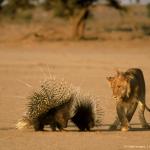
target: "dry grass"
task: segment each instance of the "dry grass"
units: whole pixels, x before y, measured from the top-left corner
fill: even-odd
[[[104,6],[98,6],[92,9],[93,14],[87,22],[86,30],[85,35],[86,38],[83,40],[128,40],[140,38],[149,38],[150,32],[150,20],[148,16],[148,12],[145,6],[130,6],[127,13],[123,13],[119,12],[115,9]],[[17,16],[14,20],[2,17],[1,16],[2,21],[0,24],[0,32],[2,36],[0,38],[0,42],[19,41],[33,40],[40,41],[50,41],[57,40],[57,41],[69,39],[71,35],[72,26],[68,20],[64,20],[59,18],[54,18],[51,11],[45,12],[39,8],[31,12],[26,13],[22,13],[23,16]],[[11,35],[9,34],[11,30]]]

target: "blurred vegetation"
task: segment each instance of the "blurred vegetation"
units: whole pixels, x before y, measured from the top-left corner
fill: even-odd
[[[78,10],[86,8],[88,7],[93,4],[93,3],[97,1],[98,0],[51,0],[51,4],[53,9],[54,9],[56,15],[61,16],[65,16],[63,17],[67,16],[69,17],[74,15],[77,12],[75,11],[80,11]]]
[[[1,9],[1,15],[4,15],[5,17],[9,17],[13,19],[15,18],[19,18],[18,17],[26,20],[26,19],[28,20],[32,18],[32,16],[29,12],[29,9],[32,9],[34,7],[30,2],[29,0],[7,0],[7,4],[6,2]]]
[[[0,0],[0,11],[2,8],[2,4],[4,0]]]
[[[2,3],[5,1],[0,1],[0,5],[3,13],[4,14],[13,18],[18,17],[18,16],[24,18],[28,20],[29,19],[33,17],[28,14],[29,13],[24,13],[24,10],[30,9],[38,6],[42,6],[47,10],[52,9],[54,12],[55,16],[57,16],[66,17],[70,19],[75,20],[75,22],[73,22],[74,27],[73,32],[73,36],[76,37],[81,37],[83,34],[84,29],[85,31],[85,21],[89,15],[89,6],[90,6],[97,0],[46,0],[41,3],[40,2],[39,0],[7,0],[7,2],[2,8]]]
[[[66,17],[70,19],[70,22],[72,22],[72,37],[77,39],[84,38],[84,34],[86,25],[86,22],[89,17],[91,13],[91,8],[96,1],[97,3],[97,0],[51,0],[51,7],[54,11],[54,14],[57,16]],[[113,7],[116,9],[120,11],[125,10],[124,7],[121,6],[118,0],[106,0],[108,6]]]
[[[50,10],[52,6],[51,0],[47,0],[43,1],[44,2],[40,5],[46,10]]]
[[[69,19],[72,24],[72,38],[82,38],[84,35],[85,28],[86,22],[85,22],[89,16],[90,12],[90,5],[91,7],[93,3],[97,1],[98,0],[51,0],[51,7],[54,11],[55,16],[64,17]]]
[[[146,5],[148,6],[147,7],[148,17],[150,17],[150,3]]]
[[[46,19],[50,21],[51,16],[47,15],[49,14],[53,14],[50,12],[53,12],[54,16],[60,17],[66,20],[64,24],[68,23],[71,27],[72,38],[77,39],[84,39],[85,34],[85,30],[89,32],[93,28],[99,28],[98,31],[102,27],[104,31],[109,33],[114,32],[125,32],[129,33],[139,30],[146,35],[150,35],[150,25],[148,21],[142,22],[141,19],[136,19],[145,15],[145,11],[148,15],[149,18],[150,16],[150,4],[148,4],[145,8],[145,10],[140,10],[139,12],[138,7],[132,7],[128,6],[124,7],[125,6],[120,5],[119,0],[106,0],[106,3],[100,4],[97,3],[98,0],[42,0],[44,1],[38,0],[0,0],[0,20],[2,20],[2,18],[9,18],[15,20],[24,20],[27,22],[31,21],[30,22],[34,20],[34,16],[40,16],[39,18],[40,22],[42,20],[41,16],[46,18]],[[107,11],[109,12],[110,10],[110,14],[105,12],[100,12],[100,15],[104,17],[100,18],[100,16],[98,16],[98,20],[95,20],[97,22],[99,22],[99,25],[94,24],[93,27],[89,27],[88,24],[95,21],[94,20],[93,17],[88,17],[90,16],[96,16],[95,7],[99,7],[101,4],[102,8],[103,6],[107,7]],[[112,16],[111,12],[116,13],[116,15],[120,16],[120,24],[118,21],[118,25],[116,25],[115,16],[112,17]],[[133,11],[132,18],[131,16],[130,9],[132,12],[132,8],[133,8],[137,9],[137,11]],[[41,9],[38,12],[37,9]],[[129,11],[128,12],[128,7],[129,7]],[[109,21],[105,20],[110,20],[110,23]],[[113,9],[110,8],[114,8],[114,11]],[[116,8],[117,11],[115,11]],[[96,39],[95,36],[94,39]],[[118,11],[119,13],[116,12]]]

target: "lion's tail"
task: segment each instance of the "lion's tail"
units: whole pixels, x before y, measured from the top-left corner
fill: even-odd
[[[150,113],[150,108],[145,104],[143,102],[139,101],[139,103],[140,105],[145,107],[147,111],[149,111]]]
[[[150,112],[150,108],[145,104],[145,106],[146,110]]]

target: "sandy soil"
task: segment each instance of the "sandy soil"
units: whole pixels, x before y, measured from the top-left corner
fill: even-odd
[[[134,40],[132,41],[108,41],[68,42],[67,41],[61,42],[51,42],[43,43],[32,42],[12,44],[10,43],[0,44],[0,149],[3,150],[61,150],[107,150],[111,149],[115,150],[142,149],[150,149],[150,130],[145,130],[140,128],[137,111],[131,123],[137,125],[132,125],[133,130],[128,132],[112,131],[108,131],[108,125],[112,123],[115,117],[115,104],[111,97],[111,90],[110,90],[105,77],[111,75],[115,74],[114,69],[118,68],[122,70],[125,70],[131,67],[140,67],[144,72],[146,83],[147,93],[146,97],[148,106],[150,106],[150,40]],[[26,105],[27,101],[26,98],[32,90],[32,88],[25,86],[23,82],[28,83],[34,87],[39,84],[39,82],[48,76],[49,72],[59,78],[63,78],[74,85],[81,87],[84,91],[92,93],[100,98],[100,100],[105,113],[103,120],[103,124],[101,127],[90,132],[80,132],[75,128],[68,127],[64,132],[52,132],[47,128],[45,132],[34,132],[33,130],[19,131],[15,129],[15,124],[26,109]],[[147,121],[150,122],[150,113],[146,112]]]

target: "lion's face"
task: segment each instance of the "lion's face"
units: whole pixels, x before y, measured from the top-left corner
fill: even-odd
[[[118,73],[116,76],[112,77],[108,77],[107,80],[109,81],[110,85],[110,86],[112,89],[113,97],[116,101],[120,100],[124,100],[128,98],[129,98],[130,90],[130,84],[128,80],[128,78],[126,78],[126,76],[122,73]]]

